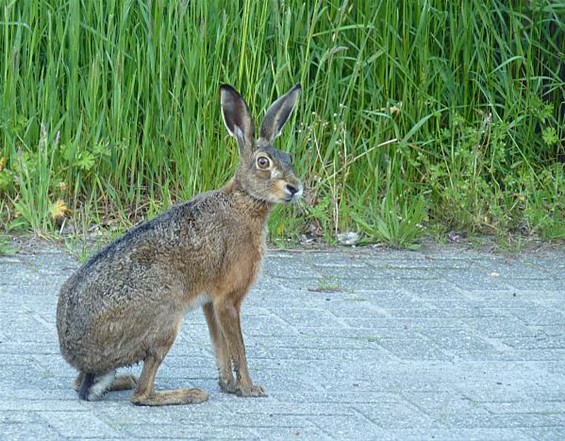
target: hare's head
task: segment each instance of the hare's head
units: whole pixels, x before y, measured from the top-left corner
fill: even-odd
[[[271,203],[284,203],[294,201],[301,197],[303,189],[301,182],[295,175],[292,169],[290,156],[286,153],[273,147],[273,142],[280,132],[291,114],[301,89],[301,84],[297,84],[286,94],[276,100],[268,110],[261,126],[259,139],[255,138],[254,125],[248,107],[243,99],[235,89],[227,84],[220,87],[222,113],[225,125],[228,131],[237,141],[240,153],[240,162],[235,178],[243,190],[256,199]]]

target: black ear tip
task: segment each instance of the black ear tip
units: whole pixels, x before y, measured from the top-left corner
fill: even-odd
[[[292,89],[292,91],[301,91],[302,89],[301,83],[297,83]]]
[[[221,84],[220,87],[220,92],[237,92],[234,87],[228,84]]]

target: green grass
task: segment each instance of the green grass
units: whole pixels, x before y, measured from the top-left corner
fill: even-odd
[[[364,242],[380,241],[397,247],[411,247],[428,231],[452,231],[560,239],[565,238],[565,185],[564,80],[565,4],[551,0],[466,2],[422,1],[234,1],[25,1],[5,0],[0,5],[0,228],[6,231],[27,230],[48,235],[69,223],[86,227],[92,224],[127,226],[162,211],[172,203],[224,184],[237,165],[237,149],[225,131],[220,117],[218,86],[226,81],[241,91],[256,116],[262,115],[271,101],[299,80],[304,88],[298,110],[277,144],[293,154],[296,171],[306,182],[307,194],[301,206],[276,210],[271,221],[271,236],[295,239],[314,226],[332,244],[340,231],[360,231]]]
[[[0,256],[10,255],[15,253],[16,251],[15,247],[10,243],[10,239],[6,236],[2,234],[0,234]]]
[[[337,277],[328,275],[323,275],[318,281],[316,287],[307,288],[310,291],[324,293],[328,293],[343,292],[344,290],[343,284],[341,280]]]

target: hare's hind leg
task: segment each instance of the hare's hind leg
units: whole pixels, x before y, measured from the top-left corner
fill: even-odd
[[[156,373],[162,361],[158,355],[151,355],[144,360],[144,365],[136,391],[133,394],[131,400],[133,404],[147,406],[175,405],[186,404],[195,404],[207,401],[208,395],[205,391],[196,388],[192,389],[181,389],[165,391],[154,391],[154,382]]]
[[[155,391],[154,388],[155,377],[158,369],[173,343],[176,337],[180,323],[175,333],[168,339],[160,345],[153,348],[144,360],[142,372],[136,389],[132,395],[131,400],[133,404],[148,406],[174,405],[187,404],[195,404],[207,401],[208,395],[205,391],[198,389],[181,389],[165,391]]]
[[[137,378],[133,375],[124,375],[116,377],[112,384],[108,387],[107,391],[118,391],[135,389],[138,382]],[[73,383],[73,389],[77,392],[79,392],[84,379],[86,374],[81,371],[76,378]]]
[[[133,375],[122,375],[117,377],[116,377],[114,381],[108,390],[109,391],[116,391],[131,390],[136,388],[138,383],[137,377]]]

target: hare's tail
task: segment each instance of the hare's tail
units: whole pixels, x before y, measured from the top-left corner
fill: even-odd
[[[98,375],[94,373],[85,373],[79,390],[79,397],[81,400],[92,401],[101,397],[104,393],[110,389],[115,379],[116,371],[112,369],[111,371]]]
[[[86,373],[83,378],[79,391],[79,398],[82,400],[88,400],[89,394],[91,389],[95,382],[95,374],[90,373]]]

